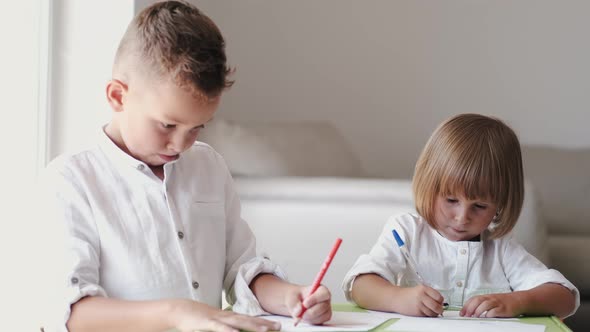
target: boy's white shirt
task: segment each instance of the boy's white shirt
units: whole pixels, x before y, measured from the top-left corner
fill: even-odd
[[[441,293],[450,306],[462,307],[469,298],[478,295],[516,291],[530,289],[545,283],[555,283],[560,284],[571,290],[576,298],[576,305],[570,316],[578,309],[580,302],[579,290],[557,270],[548,268],[512,239],[510,235],[494,240],[486,239],[489,235],[486,231],[482,236],[482,241],[451,241],[443,237],[420,216],[412,213],[390,217],[376,243],[368,254],[361,255],[345,276],[342,287],[348,300],[352,302],[351,291],[354,280],[360,274],[373,273],[379,275],[393,284],[400,286],[415,286],[417,281],[414,273],[406,269],[406,262],[392,234],[394,228],[404,241],[410,253],[418,265],[417,269],[424,281]]]
[[[48,252],[61,253],[63,257],[50,257],[56,260],[55,278],[46,278],[60,283],[55,293],[60,304],[53,303],[59,319],[51,322],[63,330],[69,317],[71,304],[86,296],[102,296],[130,300],[149,300],[169,298],[187,298],[221,308],[221,291],[225,290],[234,311],[251,315],[266,314],[249,288],[250,281],[259,273],[270,273],[286,279],[280,268],[267,259],[256,256],[255,238],[248,225],[240,216],[240,205],[231,176],[222,157],[206,144],[197,142],[177,160],[164,166],[165,180],[158,179],[146,164],[131,157],[116,146],[102,131],[97,147],[77,153],[58,157],[48,165],[43,178],[45,206],[49,209],[48,222],[64,238],[56,241],[48,241],[53,248],[46,248]]]

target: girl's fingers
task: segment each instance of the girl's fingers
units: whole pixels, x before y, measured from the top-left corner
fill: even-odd
[[[463,316],[468,317],[472,317],[475,311],[479,306],[481,303],[482,298],[477,296],[473,297],[467,301],[460,311],[460,315]]]
[[[472,316],[473,317],[488,317],[489,311],[493,308],[493,304],[489,301],[485,300],[479,304],[474,310]]]
[[[437,302],[441,304],[444,302],[444,298],[440,292],[433,288],[429,287],[426,290],[426,294],[430,297]]]

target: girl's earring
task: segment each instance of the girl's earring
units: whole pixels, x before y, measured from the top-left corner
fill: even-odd
[[[496,222],[500,212],[499,211],[498,209],[492,220],[492,222]]]

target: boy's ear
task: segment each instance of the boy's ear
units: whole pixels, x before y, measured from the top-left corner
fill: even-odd
[[[124,105],[125,95],[127,92],[127,85],[123,82],[117,79],[112,79],[107,83],[106,92],[108,101],[110,105],[115,112],[122,112],[124,109]]]

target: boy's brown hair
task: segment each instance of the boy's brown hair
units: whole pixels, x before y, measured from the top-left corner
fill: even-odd
[[[169,79],[179,86],[198,96],[208,98],[214,98],[220,95],[223,90],[234,83],[226,78],[231,72],[226,63],[225,43],[220,31],[213,21],[195,7],[183,1],[164,1],[153,4],[141,11],[132,21],[128,27],[120,43],[115,57],[114,74],[123,75],[126,79],[131,79],[132,71],[137,71],[163,79]]]
[[[449,119],[437,127],[424,148],[416,164],[413,181],[413,188],[416,210],[433,228],[437,228],[434,217],[435,201],[438,196],[462,195],[468,199],[487,199],[498,205],[498,213],[491,226],[491,238],[498,238],[510,232],[516,223],[521,211],[524,198],[524,179],[520,145],[515,132],[499,119],[476,114],[460,114]]]

